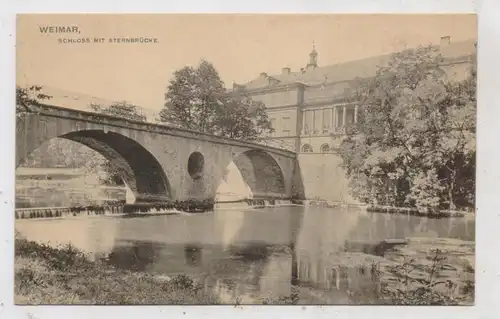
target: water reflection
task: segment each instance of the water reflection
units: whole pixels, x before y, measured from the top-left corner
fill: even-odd
[[[303,207],[282,207],[257,210],[223,210],[207,214],[158,216],[131,218],[105,217],[82,217],[48,220],[16,220],[16,229],[30,240],[64,244],[70,242],[79,248],[91,253],[94,258],[104,258],[110,263],[121,268],[170,276],[178,274],[193,275],[204,282],[206,288],[217,292],[222,299],[231,302],[238,296],[244,296],[243,303],[251,303],[269,296],[289,295],[293,286],[299,284],[316,289],[314,293],[328,291],[328,296],[313,297],[332,303],[341,303],[345,298],[337,293],[354,284],[353,280],[366,281],[369,271],[365,274],[353,273],[360,270],[350,268],[349,263],[355,263],[357,258],[366,258],[370,254],[372,260],[377,260],[382,253],[376,251],[376,244],[382,240],[422,236],[474,240],[474,220],[458,219],[427,219],[418,217],[364,213],[356,210]]]
[[[197,266],[201,265],[202,261],[202,249],[203,249],[201,245],[186,245],[184,248],[186,264],[192,266]]]
[[[156,262],[162,248],[161,245],[151,242],[141,242],[137,241],[129,244],[130,245],[124,244],[121,246],[116,246],[107,258],[108,262],[118,267],[138,271],[144,271],[148,270],[148,267]]]

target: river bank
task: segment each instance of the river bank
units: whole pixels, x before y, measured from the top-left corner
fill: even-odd
[[[84,253],[70,246],[63,247],[59,249],[21,239],[16,239],[15,274],[15,304],[165,304],[218,304],[219,300],[215,296],[204,291],[190,278],[183,276],[172,277],[168,282],[158,277],[145,273],[133,272],[115,268],[99,261],[95,262],[89,260]]]
[[[104,260],[92,261],[81,251],[71,246],[57,248],[16,237],[15,278],[15,304],[240,304],[248,303],[257,304],[406,304],[471,305],[474,299],[474,272],[473,243],[443,239],[412,239],[405,244],[387,252],[385,258],[353,251],[340,252],[332,257],[333,286],[326,290],[316,287],[313,283],[303,282],[292,288],[290,294],[249,300],[233,291],[230,298],[225,298],[217,291],[206,286],[207,277],[182,275],[160,276],[140,271],[131,271],[115,267]],[[289,256],[290,249],[274,249],[273,254]],[[218,282],[229,282],[228,278],[219,277]],[[223,272],[225,268],[219,265]]]
[[[443,210],[420,209],[413,207],[404,207],[382,206],[378,205],[356,204],[349,204],[324,200],[303,200],[299,202],[304,205],[305,205],[329,208],[345,207],[346,208],[357,208],[372,213],[395,214],[419,217],[434,218],[438,219],[441,218],[473,217],[475,217],[474,213],[470,211]]]

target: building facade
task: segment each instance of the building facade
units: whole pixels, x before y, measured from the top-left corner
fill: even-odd
[[[233,94],[247,94],[255,100],[263,102],[267,106],[268,115],[273,124],[274,133],[264,137],[264,142],[272,145],[281,147],[301,153],[335,153],[338,148],[346,125],[357,121],[357,103],[350,98],[352,90],[358,78],[367,78],[375,76],[378,67],[387,63],[392,55],[377,56],[370,58],[333,65],[319,66],[318,61],[318,53],[313,45],[307,65],[298,72],[293,72],[287,67],[283,68],[281,74],[272,75],[262,72],[259,77],[245,84],[233,84]],[[476,51],[476,43],[474,39],[462,42],[452,43],[450,37],[441,37],[441,42],[437,47],[445,59],[443,67],[447,77],[457,80],[464,79],[468,74],[472,57]]]

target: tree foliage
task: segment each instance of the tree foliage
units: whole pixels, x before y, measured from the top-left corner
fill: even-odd
[[[147,121],[147,117],[139,112],[138,106],[122,101],[120,102],[116,102],[108,106],[104,106],[97,104],[90,104],[90,108],[95,112],[102,114],[113,116],[135,121],[143,121],[143,122]]]
[[[198,67],[185,67],[175,72],[165,95],[165,105],[159,115],[159,121],[178,125],[193,130],[228,137],[235,139],[253,140],[264,133],[273,131],[263,103],[254,101],[246,96],[230,96],[227,91],[223,82],[214,66],[209,62],[202,60]]]
[[[254,140],[263,134],[274,131],[268,118],[265,105],[263,103],[254,101],[247,96],[236,96],[238,97],[229,98],[224,100],[224,105],[218,110],[215,127],[216,127],[216,134],[234,139],[247,140]]]
[[[53,97],[42,92],[42,86],[36,85],[32,86],[26,87],[16,86],[16,113],[20,113],[24,112],[29,111],[31,106],[36,106],[40,105],[43,100],[47,100]]]
[[[202,61],[198,67],[194,68],[190,66],[185,67],[175,72],[174,77],[170,82],[167,93],[165,95],[165,106],[159,115],[160,121],[178,124],[189,129],[210,133],[214,133],[215,128],[213,124],[220,101],[225,92],[224,85],[213,65],[206,61]]]
[[[387,66],[380,67],[375,77],[359,81],[355,97],[359,102],[358,123],[349,128],[347,138],[342,142],[341,152],[354,195],[362,201],[375,204],[401,206],[415,206],[425,209],[452,209],[474,206],[475,172],[476,86],[475,60],[473,61],[469,76],[464,80],[448,79],[443,66],[443,58],[433,47],[422,47],[394,54]]]

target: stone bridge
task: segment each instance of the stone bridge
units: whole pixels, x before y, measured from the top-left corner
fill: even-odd
[[[123,179],[133,192],[137,202],[152,202],[194,199],[199,200],[214,199],[219,185],[227,172],[228,165],[232,162],[239,168],[244,180],[252,191],[254,198],[289,198],[302,194],[302,185],[295,153],[254,143],[229,139],[180,128],[130,120],[89,112],[48,105],[39,105],[17,114],[16,131],[16,168],[25,161],[28,155],[43,143],[55,137],[68,139],[85,145],[103,155],[118,169]]]

